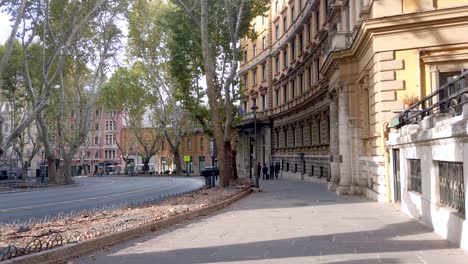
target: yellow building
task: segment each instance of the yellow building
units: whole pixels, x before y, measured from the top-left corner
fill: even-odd
[[[252,162],[271,163],[281,162],[284,176],[293,178],[306,179],[317,176],[329,180],[329,189],[345,194],[364,194],[382,201],[390,201],[389,155],[386,146],[389,121],[403,109],[407,98],[422,98],[468,68],[468,19],[468,0],[272,0],[270,11],[265,17],[258,17],[252,23],[259,37],[255,40],[243,39],[242,44],[245,49],[241,70],[244,97],[240,105],[246,115],[239,134],[238,169],[240,173],[248,174],[250,159],[250,139],[254,132],[251,105],[258,104],[257,131]]]

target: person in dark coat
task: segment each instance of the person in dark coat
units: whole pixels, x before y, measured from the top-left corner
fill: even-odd
[[[260,177],[262,169],[262,165],[261,167],[260,163],[257,163],[256,169],[257,169],[256,173],[257,171],[256,177]]]
[[[265,163],[264,163],[262,171],[263,173],[262,179],[264,180],[268,179],[268,168]]]
[[[270,166],[269,170],[270,174],[269,179],[272,180],[274,179],[275,170],[274,163],[271,163]]]
[[[278,179],[278,175],[280,170],[280,164],[278,163],[276,163],[275,168],[275,178]]]

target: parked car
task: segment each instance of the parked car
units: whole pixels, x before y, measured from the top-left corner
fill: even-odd
[[[217,168],[211,167],[205,167],[205,169],[201,171],[201,176],[205,177],[214,176],[218,176],[219,174],[219,170]]]

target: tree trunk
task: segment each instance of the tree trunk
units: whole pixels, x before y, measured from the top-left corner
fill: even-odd
[[[228,170],[226,176],[228,183],[229,184],[233,178],[233,168],[232,157],[231,145],[230,141],[226,141],[228,142],[224,142],[224,152],[226,159],[225,167],[229,169]]]
[[[221,117],[218,105],[217,95],[218,93],[214,80],[216,74],[215,67],[215,62],[212,56],[209,43],[208,22],[208,5],[207,0],[201,0],[201,21],[200,25],[203,59],[203,63],[205,67],[205,71],[208,101],[212,115],[212,122],[214,130],[214,135],[216,142],[216,146],[218,150],[218,158],[220,173],[220,183],[221,187],[225,187],[229,186],[229,173],[230,167],[226,166],[226,154],[224,150],[224,135],[222,127]]]
[[[61,167],[61,172],[60,172],[62,177],[63,183],[67,183],[68,184],[72,182],[71,176],[72,174],[72,168],[71,170],[72,164],[72,159],[70,158],[64,158],[64,161],[62,166]]]
[[[53,157],[49,156],[47,157],[48,171],[48,182],[53,184],[57,184],[59,183],[58,180],[56,167],[55,160]]]
[[[144,167],[143,165],[143,172],[146,173],[147,173],[149,169],[149,165],[150,159],[146,158],[143,160]]]
[[[183,174],[183,170],[181,162],[180,154],[178,150],[173,152],[174,157],[174,161],[176,168],[176,173],[177,175],[181,175]]]
[[[236,181],[237,181],[238,178],[237,165],[236,161],[237,151],[235,148],[232,148],[231,151],[232,167],[232,172],[233,180]]]

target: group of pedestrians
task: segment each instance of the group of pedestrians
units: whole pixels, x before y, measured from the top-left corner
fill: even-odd
[[[274,179],[278,179],[279,175],[280,168],[280,164],[278,163],[275,164],[271,163],[269,167],[264,163],[263,168],[260,163],[257,163],[256,169],[257,171],[257,175],[259,178],[262,173],[262,178],[263,180]]]

